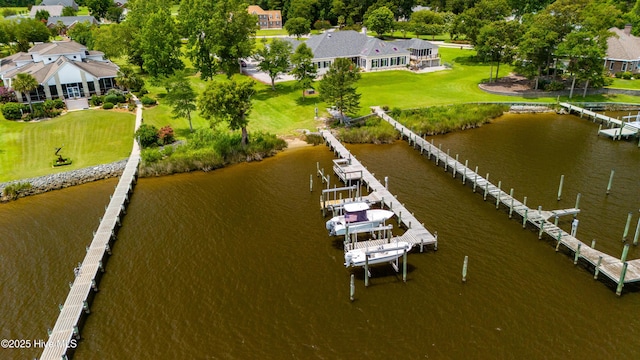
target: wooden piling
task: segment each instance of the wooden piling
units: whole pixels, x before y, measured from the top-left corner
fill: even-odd
[[[513,193],[514,195],[514,190],[512,187],[510,190],[510,197],[511,199],[509,213],[509,218],[512,218],[513,209],[514,205],[514,200]]]
[[[544,231],[544,224],[547,222],[543,220],[542,221],[540,225],[538,237],[538,239],[541,239],[542,237],[542,235]]]
[[[557,201],[560,201],[561,199],[562,191],[564,180],[564,174],[562,174],[560,180],[559,188],[558,190]]]
[[[626,261],[629,249],[629,244],[625,244],[623,250],[620,261],[623,263]]]
[[[574,255],[574,265],[576,265],[580,256],[580,252],[582,243],[578,243],[577,249]]]
[[[310,192],[314,191],[313,190],[313,178],[311,173],[310,175]]]
[[[462,275],[462,281],[463,283],[466,282],[467,273],[468,265],[468,256],[465,256],[463,264]]]
[[[465,185],[466,181],[466,171],[468,168],[468,160],[465,160],[465,165],[464,169],[463,176],[462,184]]]
[[[597,279],[598,276],[600,271],[600,267],[602,262],[603,257],[601,254],[598,259],[598,261],[595,270],[594,275],[594,279]]]
[[[610,175],[609,182],[608,182],[606,194],[608,195],[610,192],[612,185],[613,178],[615,173],[615,169],[612,169]]]
[[[523,216],[523,223],[522,225],[524,229],[526,227],[528,211],[528,208],[526,208]]]
[[[450,149],[447,149],[447,157],[444,161],[444,171],[446,172],[448,168],[448,160],[450,159],[449,152],[450,154]]]
[[[350,279],[350,301],[354,301],[355,289],[355,278],[354,274],[351,274]]]
[[[526,206],[527,204],[527,196],[525,196],[523,200],[523,205]]]
[[[368,254],[365,254],[365,264],[364,271],[365,283],[365,287],[368,287],[369,283],[369,275],[368,262],[368,258],[369,258]]]
[[[628,264],[625,262],[623,265],[620,277],[616,291],[616,295],[620,296],[621,295],[624,284],[624,277],[625,279]]]
[[[475,176],[473,186],[473,191],[475,194],[476,190],[478,175],[478,166],[476,166],[475,169]]]
[[[639,217],[637,224],[633,241],[633,245],[637,245],[640,235],[640,219]]]
[[[405,282],[406,284],[407,274],[407,252],[406,249],[403,255],[403,282]]]
[[[628,215],[624,231],[622,239],[622,241],[626,241],[628,234],[631,221],[632,217],[632,213],[630,212],[629,211]]]
[[[578,193],[576,197],[575,208],[578,209],[579,209],[579,205],[581,196],[581,193]],[[578,215],[576,214],[575,214],[574,217]]]
[[[484,195],[483,196],[483,200],[486,201],[487,197],[489,181],[488,182],[489,177],[489,173],[487,173],[485,185]]]
[[[562,235],[562,231],[559,231],[558,234],[557,238],[557,242],[555,250],[557,252],[559,251],[559,247],[561,243]]]

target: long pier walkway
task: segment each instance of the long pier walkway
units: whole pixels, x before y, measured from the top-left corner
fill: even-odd
[[[380,199],[383,207],[387,207],[397,215],[399,225],[403,226],[407,229],[404,234],[397,238],[373,240],[359,242],[352,244],[353,248],[364,248],[377,246],[387,242],[404,241],[409,243],[413,246],[419,246],[422,252],[425,245],[433,245],[437,250],[437,236],[432,234],[395,197],[390,191],[373,176],[329,131],[324,130],[319,133],[325,140],[327,144],[342,161],[338,160],[339,165],[335,165],[334,169],[339,177],[345,182],[354,181],[361,181],[363,185],[370,189],[371,194],[375,194],[375,197]]]
[[[470,181],[474,190],[478,189],[482,192],[486,201],[488,195],[494,199],[497,207],[502,206],[508,208],[510,217],[514,212],[522,218],[523,227],[529,224],[538,229],[539,239],[545,233],[556,241],[556,252],[561,244],[574,253],[574,263],[577,263],[579,259],[583,259],[594,266],[594,277],[603,274],[617,284],[616,292],[619,296],[625,283],[640,282],[640,259],[626,262],[626,250],[621,259],[616,258],[595,249],[558,227],[555,223],[548,220],[565,215],[576,215],[580,210],[574,208],[565,210],[545,211],[530,208],[524,203],[516,199],[510,194],[490,182],[473,170],[425,140],[389,116],[378,107],[371,108],[384,120],[391,124],[413,147],[417,148],[431,160],[432,156],[437,164],[442,163],[445,169],[451,169],[452,176],[461,178],[463,183]]]
[[[586,115],[596,120],[600,120],[604,123],[605,121],[609,127],[613,124],[619,126],[614,128],[604,129],[600,128],[597,134],[602,134],[610,137],[614,140],[618,139],[619,141],[623,136],[626,138],[640,134],[640,122],[637,121],[633,122],[627,122],[601,114],[588,110],[578,106],[567,103],[560,103],[559,105],[565,108],[570,112],[575,112],[581,115],[580,116]]]
[[[40,360],[54,360],[67,359],[77,346],[77,342],[80,337],[80,328],[84,319],[90,313],[89,304],[98,288],[99,277],[104,270],[103,262],[107,255],[111,253],[110,247],[115,240],[117,227],[121,225],[121,218],[125,213],[125,207],[133,190],[136,181],[140,159],[140,147],[134,139],[130,157],[122,174],[91,243],[87,248],[87,253],[81,265],[75,269],[76,278],[70,285],[70,291],[64,304],[60,306],[60,314],[52,330],[49,331],[49,339],[41,356]],[[138,101],[136,114],[135,131],[142,124],[142,106]]]

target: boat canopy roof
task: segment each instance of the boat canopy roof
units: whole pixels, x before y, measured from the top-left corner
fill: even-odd
[[[369,205],[367,203],[363,202],[358,202],[354,203],[349,203],[345,204],[343,208],[344,208],[345,212],[355,212],[367,210],[369,209]]]

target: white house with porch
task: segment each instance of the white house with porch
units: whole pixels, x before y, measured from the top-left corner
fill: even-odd
[[[108,60],[104,59],[104,53],[97,51],[89,51],[85,46],[73,41],[56,42],[35,44],[27,53],[22,52],[0,59],[0,77],[6,87],[11,88],[12,81],[18,73],[30,73],[39,84],[38,88],[28,94],[16,93],[18,100],[24,103],[28,102],[28,96],[34,102],[58,98],[66,100],[72,99],[87,98],[93,95],[101,95],[116,86],[115,79],[120,68]]]
[[[311,49],[314,55],[313,61],[321,74],[328,69],[336,58],[348,58],[365,71],[371,71],[404,68],[419,69],[419,68],[440,66],[440,60],[437,46],[427,41],[419,39],[399,40],[387,42],[374,37],[368,36],[364,33],[349,30],[345,31],[326,32],[322,34],[311,36],[306,42],[307,46]],[[300,42],[290,39],[295,49]]]

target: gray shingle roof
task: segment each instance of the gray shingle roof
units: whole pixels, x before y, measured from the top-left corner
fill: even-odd
[[[92,16],[50,16],[47,22],[47,26],[54,25],[59,21],[63,23],[67,27],[72,25],[76,23],[88,22],[92,24],[98,24],[98,21]]]
[[[37,12],[37,11],[44,10],[48,12],[50,17],[51,16],[60,16],[64,7],[59,5],[54,5],[50,6],[34,6],[31,8],[30,15],[31,18],[34,18]]]
[[[66,7],[71,7],[77,10],[79,8],[78,7],[77,3],[73,0],[42,0],[41,4],[39,5],[45,6],[49,6],[60,5]]]
[[[396,40],[392,42],[406,49],[413,49],[417,50],[424,49],[430,49],[437,48],[437,46],[428,41],[420,39],[414,38],[410,39],[402,40]]]
[[[354,57],[359,56],[368,39],[366,35],[361,34],[352,30],[347,31],[325,32],[323,34],[312,36],[307,40],[307,44],[311,49],[315,58],[327,58],[350,57]]]
[[[623,60],[636,60],[640,59],[640,37],[625,34],[624,30],[616,28],[611,28],[610,31],[616,34],[616,36],[609,37],[607,40],[608,47],[607,54],[607,58]]]

